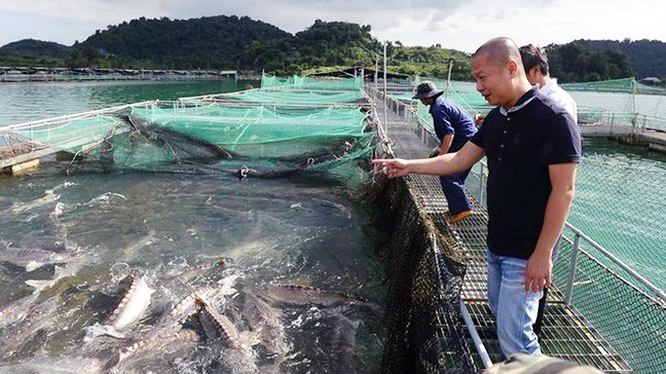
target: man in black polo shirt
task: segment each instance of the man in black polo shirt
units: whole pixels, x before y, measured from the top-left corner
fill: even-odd
[[[488,294],[489,304],[497,320],[497,333],[502,353],[507,357],[513,353],[541,354],[540,345],[532,327],[537,315],[538,302],[545,287],[550,287],[552,274],[552,254],[567,216],[574,194],[576,168],[582,150],[578,127],[566,110],[531,86],[526,77],[517,45],[509,38],[495,38],[482,45],[472,57],[472,71],[478,90],[490,104],[498,106],[489,113],[477,134],[458,152],[429,159],[409,160],[397,159],[372,161],[383,166],[388,177],[400,177],[411,173],[437,175],[447,175],[465,170],[486,155],[489,171],[487,190],[488,222]]]

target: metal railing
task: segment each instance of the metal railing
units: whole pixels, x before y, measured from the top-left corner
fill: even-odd
[[[605,248],[599,244],[580,230],[568,222],[565,222],[565,228],[573,232],[573,239],[568,238],[563,232],[562,238],[572,244],[572,250],[570,270],[565,295],[565,303],[570,306],[575,282],[575,278],[578,254],[581,249],[581,239],[613,263],[632,276],[634,280],[641,284],[653,293],[651,296],[655,297],[666,306],[666,292],[655,285],[642,275],[633,269]]]
[[[615,279],[613,287],[619,287],[629,294],[641,299],[641,304],[645,304],[648,311],[636,319],[649,315],[662,322],[666,313],[666,292],[655,285],[644,276],[624,262],[572,224],[567,221],[561,239],[571,245],[570,261],[566,275],[567,280],[564,284],[564,304],[584,313],[590,305],[580,305],[581,309],[576,307],[573,295],[576,287],[585,287],[590,281],[584,281],[577,283],[576,274],[581,272],[585,273],[588,269],[578,270],[581,259],[580,253],[585,253],[586,267],[591,257],[596,263],[597,271],[606,273],[610,279]],[[402,117],[407,122],[411,125],[416,133],[426,145],[436,144],[437,140],[430,122],[421,117],[413,105],[393,99],[388,99],[388,106]],[[633,342],[628,343],[626,349],[628,355],[632,356],[638,372],[649,372],[652,363],[646,363],[649,357],[659,356],[658,350],[664,345],[662,341],[651,346],[652,351],[644,354],[636,354],[637,349],[641,350],[640,345]],[[478,200],[481,205],[485,207],[485,193],[488,171],[486,162],[482,161],[473,166],[472,173],[479,181],[472,186],[468,183],[467,188]],[[476,329],[471,320],[465,319],[467,310],[463,301],[460,306],[462,314],[472,338],[477,334]],[[626,315],[611,315],[610,326],[622,324],[622,319],[632,318]],[[643,331],[643,335],[654,336],[654,340],[660,338],[654,334],[660,335],[664,333],[664,326],[655,326],[653,333]],[[478,354],[483,358],[487,353],[482,343],[473,338]],[[621,276],[615,271],[607,267],[606,263],[612,264],[627,275]],[[590,256],[582,247],[595,249],[600,256]],[[624,345],[623,338],[618,338],[614,341],[619,345]],[[661,361],[657,360],[656,366],[663,365]],[[642,313],[640,310],[632,313]],[[640,122],[637,127],[642,128]],[[603,297],[594,295],[600,299]],[[483,360],[484,365],[488,364]],[[578,302],[582,301],[579,297]]]

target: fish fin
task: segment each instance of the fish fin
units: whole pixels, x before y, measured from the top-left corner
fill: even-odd
[[[45,265],[43,263],[35,261],[31,261],[25,266],[26,272],[31,272]]]
[[[30,286],[35,288],[35,289],[32,294],[37,294],[42,292],[43,290],[52,286],[52,281],[50,280],[26,280],[25,283]]]

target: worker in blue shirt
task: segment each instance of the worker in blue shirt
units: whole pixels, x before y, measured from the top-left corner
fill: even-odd
[[[454,102],[445,98],[442,91],[437,89],[433,82],[425,81],[418,85],[413,99],[418,99],[425,105],[430,107],[429,111],[433,118],[435,132],[441,143],[431,153],[431,157],[459,151],[465,144],[477,131],[474,121],[461,107]],[[472,211],[470,201],[466,195],[464,183],[470,169],[463,172],[439,177],[442,189],[448,203],[450,217],[449,224],[453,224],[471,215]]]

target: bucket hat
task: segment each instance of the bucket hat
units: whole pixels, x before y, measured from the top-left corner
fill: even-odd
[[[443,91],[437,89],[434,83],[429,81],[424,81],[417,86],[415,95],[411,98],[415,99],[419,99],[430,98],[434,96],[443,92]]]

